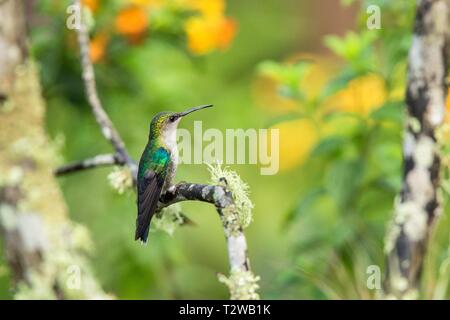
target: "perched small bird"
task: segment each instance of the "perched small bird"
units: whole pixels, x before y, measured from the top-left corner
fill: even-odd
[[[170,187],[176,172],[178,157],[178,152],[176,140],[176,130],[181,118],[195,111],[210,107],[213,105],[205,105],[203,106],[195,107],[182,112],[159,112],[152,120],[150,126],[149,139],[141,157],[139,162],[137,188],[137,198],[138,214],[136,224],[135,240],[147,241],[151,219],[156,209],[160,195]]]

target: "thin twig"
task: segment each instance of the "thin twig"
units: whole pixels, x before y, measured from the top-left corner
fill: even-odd
[[[95,118],[101,129],[103,135],[112,145],[121,161],[127,165],[133,173],[133,177],[136,177],[137,168],[136,164],[127,151],[123,141],[104,109],[97,92],[94,69],[89,52],[89,45],[90,41],[87,27],[82,18],[80,25],[77,30],[78,40],[80,50],[81,60],[82,76],[84,81],[87,99],[90,105]],[[81,8],[81,4],[80,0],[74,0],[74,4]],[[135,179],[133,183],[137,183]],[[82,15],[83,10],[80,11]]]
[[[91,158],[85,159],[81,161],[67,164],[60,167],[55,170],[55,175],[59,176],[63,175],[77,172],[83,170],[113,165],[122,165],[126,164],[121,160],[121,157],[116,154],[101,154]]]

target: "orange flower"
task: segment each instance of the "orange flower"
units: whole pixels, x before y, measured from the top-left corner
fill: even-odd
[[[105,50],[108,42],[108,38],[104,33],[100,33],[93,38],[90,43],[90,57],[93,63],[96,63],[103,59],[105,55]]]
[[[450,87],[448,90],[446,104],[445,117],[445,121],[446,123],[450,123]]]
[[[450,87],[448,90],[446,103],[446,107],[447,111],[449,111],[450,113]]]
[[[82,0],[81,3],[87,7],[93,12],[96,12],[99,6],[99,0]]]
[[[116,18],[115,22],[115,26],[118,33],[123,35],[132,40],[140,37],[144,34],[148,27],[149,22],[146,11],[140,6],[132,6],[122,9]]]
[[[226,49],[234,38],[236,31],[236,23],[233,19],[229,18],[224,18],[220,24],[220,25],[217,36],[219,38],[217,39],[219,48],[224,49]]]
[[[188,46],[190,51],[195,54],[205,54],[210,52],[217,48],[224,49],[229,45],[235,34],[236,24],[233,20],[222,17],[214,17],[196,16],[187,20],[185,27],[188,39]]]

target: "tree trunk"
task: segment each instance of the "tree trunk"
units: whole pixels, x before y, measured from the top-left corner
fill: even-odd
[[[92,275],[86,256],[93,248],[85,228],[70,221],[67,215],[67,208],[53,172],[57,156],[54,145],[50,142],[45,130],[45,105],[41,95],[39,81],[35,66],[28,56],[24,0],[8,0],[0,2],[0,231],[3,236],[6,259],[9,264],[14,290],[15,298],[42,299],[76,299],[107,298]]]
[[[412,44],[409,53],[409,61],[408,80],[406,96],[407,118],[403,147],[404,165],[403,186],[395,207],[395,215],[386,240],[387,270],[385,286],[385,290],[388,295],[397,298],[417,298],[427,243],[435,221],[440,212],[440,201],[438,194],[440,171],[440,157],[436,139],[436,131],[443,122],[445,110],[445,102],[447,90],[445,82],[447,69],[447,58],[449,39],[449,0],[420,0],[417,7]]]

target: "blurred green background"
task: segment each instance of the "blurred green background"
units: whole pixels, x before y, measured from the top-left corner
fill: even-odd
[[[280,173],[264,177],[255,165],[231,165],[249,185],[254,206],[254,221],[246,231],[252,268],[260,278],[260,293],[263,298],[283,299],[372,298],[377,294],[366,287],[366,268],[370,265],[383,266],[383,237],[392,212],[395,194],[400,189],[402,113],[407,51],[410,44],[414,4],[406,1],[269,0],[153,1],[114,0],[110,1],[85,1],[89,8],[93,42],[91,54],[95,64],[99,92],[105,107],[134,158],[138,159],[147,140],[149,123],[153,115],[162,110],[178,110],[211,102],[217,107],[184,120],[180,127],[192,128],[193,120],[203,120],[203,128],[280,128]],[[182,209],[197,225],[178,229],[172,238],[160,230],[152,233],[147,247],[133,241],[136,210],[133,191],[120,195],[108,185],[107,176],[113,168],[102,168],[59,178],[73,220],[89,227],[96,249],[92,259],[95,272],[106,291],[125,299],[227,299],[227,288],[217,281],[216,272],[228,274],[228,265],[223,229],[214,208],[203,203],[183,203]],[[42,0],[38,2],[31,35],[33,54],[40,68],[44,96],[48,105],[47,122],[52,139],[64,141],[61,151],[65,163],[112,151],[103,138],[86,102],[81,78],[75,34],[65,28],[67,1]],[[447,260],[448,218],[442,217],[428,263],[437,266]],[[180,165],[176,180],[204,183],[210,180],[206,165]],[[382,29],[368,31],[366,7],[376,3],[381,9]],[[430,294],[441,277],[436,268],[426,274],[426,293]],[[7,271],[0,274],[0,298],[7,298]]]

